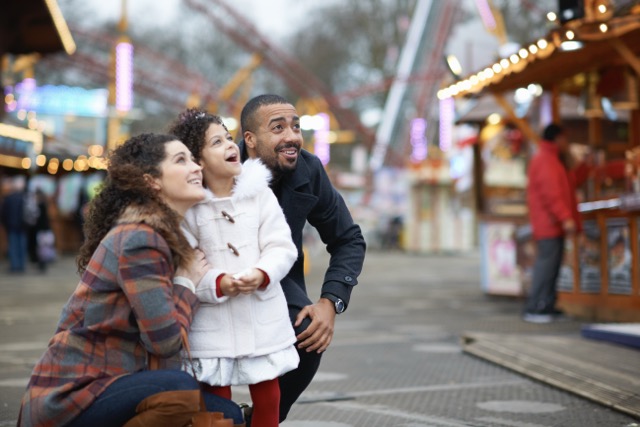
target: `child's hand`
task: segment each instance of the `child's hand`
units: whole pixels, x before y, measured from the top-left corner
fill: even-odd
[[[232,276],[228,274],[224,274],[220,282],[220,289],[223,295],[231,297],[234,297],[240,294],[240,291],[238,287],[239,281]]]
[[[236,286],[240,293],[245,294],[250,294],[256,291],[264,282],[265,278],[264,273],[260,270],[256,268],[251,268],[242,271],[233,275],[233,277],[236,282]]]

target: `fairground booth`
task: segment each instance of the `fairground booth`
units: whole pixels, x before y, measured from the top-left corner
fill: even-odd
[[[32,188],[36,185],[46,193],[51,201],[52,228],[58,237],[57,242],[61,250],[71,239],[62,227],[55,198],[68,199],[59,189],[63,187],[53,171],[53,166],[45,167],[45,161],[49,158],[58,160],[61,153],[45,135],[43,131],[46,125],[43,115],[38,116],[36,110],[45,104],[34,78],[34,67],[42,57],[59,52],[69,56],[75,52],[76,46],[56,0],[0,0],[0,85],[2,95],[0,102],[0,201],[19,182]],[[6,254],[6,242],[4,231],[0,227],[0,254]],[[65,101],[56,95],[47,97],[59,106]]]
[[[475,181],[483,269],[482,284],[486,293],[504,295],[526,295],[536,248],[530,230],[526,205],[526,168],[544,126],[552,121],[560,123],[568,130],[575,164],[586,161],[591,167],[578,191],[579,208],[583,217],[584,232],[567,242],[564,261],[558,284],[560,306],[570,314],[584,319],[610,321],[638,321],[640,316],[640,109],[638,104],[640,67],[640,7],[639,2],[617,2],[583,1],[570,20],[562,19],[547,35],[440,90],[438,96],[442,102],[466,103],[470,101],[495,105],[498,115],[490,115],[478,125],[475,148]]]

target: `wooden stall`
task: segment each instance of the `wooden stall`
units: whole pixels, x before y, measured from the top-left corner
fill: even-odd
[[[640,42],[640,5],[631,4],[614,11],[609,2],[585,2],[585,16],[558,26],[542,38],[487,67],[444,88],[438,94],[439,98],[491,97],[500,105],[507,120],[521,132],[529,144],[539,141],[536,131],[551,121],[563,123],[570,131],[571,142],[582,145],[585,153],[593,157],[598,173],[592,173],[578,192],[585,228],[584,233],[567,243],[564,263],[558,283],[559,303],[568,313],[590,320],[623,321],[640,320],[640,144],[640,110],[639,106]],[[532,85],[542,88],[536,111],[524,116],[516,112],[507,95]],[[561,114],[561,99],[568,96],[579,99],[579,106],[571,120]],[[608,163],[617,160],[619,164],[626,162],[626,174],[612,178],[603,173]]]

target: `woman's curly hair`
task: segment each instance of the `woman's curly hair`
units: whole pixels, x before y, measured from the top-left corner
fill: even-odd
[[[128,206],[133,205],[149,207],[167,219],[167,228],[175,231],[174,236],[166,236],[159,230],[172,249],[187,241],[179,230],[180,216],[162,200],[157,190],[152,189],[144,175],[155,177],[161,177],[160,163],[166,158],[166,143],[179,139],[174,135],[145,133],[132,137],[112,152],[109,161],[108,174],[97,195],[90,204],[84,228],[85,240],[77,258],[78,272],[83,272],[97,247]],[[173,258],[178,265],[183,265],[187,260]]]
[[[211,124],[217,124],[221,125],[228,130],[219,116],[207,112],[203,110],[195,109],[189,109],[182,112],[169,128],[168,133],[175,135],[184,143],[191,152],[196,162],[200,163],[202,150],[206,142],[205,136],[208,129]]]

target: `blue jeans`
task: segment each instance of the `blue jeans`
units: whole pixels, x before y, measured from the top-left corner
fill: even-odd
[[[89,407],[65,427],[119,427],[123,425],[135,415],[136,406],[144,399],[154,394],[165,391],[188,390],[198,389],[200,384],[189,374],[179,370],[153,370],[149,371],[143,371],[121,377],[110,385]],[[235,424],[244,423],[240,408],[232,401],[204,392],[205,403],[209,411],[223,412],[227,418],[233,418]]]
[[[25,232],[21,231],[10,231],[7,233],[8,237],[8,252],[10,264],[10,271],[15,272],[20,272],[25,271],[26,258],[27,252],[27,237]]]

